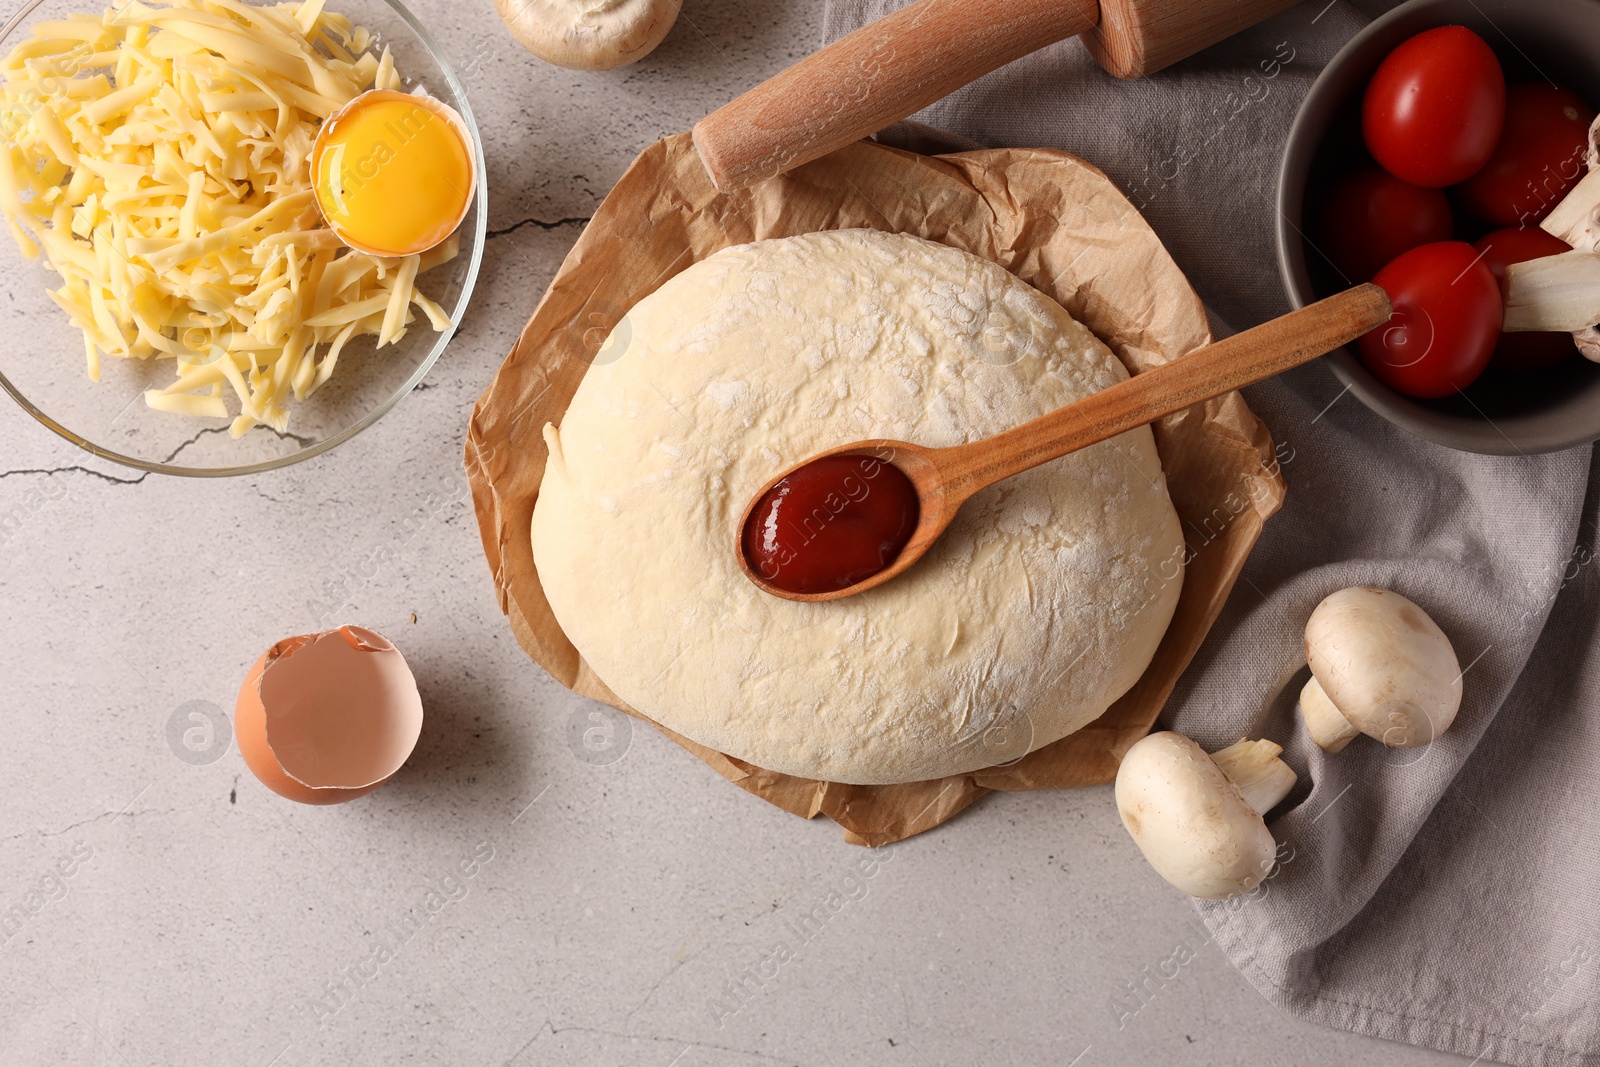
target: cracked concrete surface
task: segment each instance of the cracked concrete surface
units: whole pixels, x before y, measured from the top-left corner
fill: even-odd
[[[587,74],[543,66],[512,44],[487,1],[415,0],[414,9],[458,64],[485,137],[492,235],[474,305],[426,385],[370,430],[326,455],[262,477],[193,481],[119,469],[74,449],[6,401],[0,405],[0,1065],[465,1065],[650,1067],[1072,1065],[1316,1063],[1426,1067],[1453,1059],[1317,1028],[1280,1016],[1209,946],[1121,1029],[1109,1002],[1190,934],[1191,904],[1150,877],[1117,822],[1107,789],[990,796],[942,830],[900,845],[867,890],[771,977],[751,970],[862,856],[829,823],[805,823],[748,796],[642,725],[621,760],[596,766],[573,751],[593,706],[559,688],[519,650],[492,594],[460,462],[467,415],[587,219],[635,153],[812,49],[820,34],[820,3],[691,0],[663,47],[634,68]],[[385,632],[410,659],[428,712],[418,750],[396,779],[374,794],[338,808],[296,807],[259,787],[225,736],[179,755],[192,701],[230,712],[246,669],[275,639],[312,630],[335,593],[340,618]],[[387,963],[374,956],[382,923],[431,897],[447,901]],[[719,1019],[707,1004],[731,996],[741,1010]],[[466,878],[462,867],[481,845],[493,855]]]
[[[114,484],[134,485],[143,483],[152,473],[147,471],[131,477],[120,476],[112,471],[127,471],[125,467],[107,465],[110,470],[102,470],[78,464],[69,464],[61,466],[32,468],[22,467],[0,471],[0,479],[21,475],[35,474],[52,475],[60,473],[77,472]],[[164,464],[171,463],[186,449],[205,436],[229,433],[229,428],[212,426],[201,429],[160,458],[159,462]],[[266,427],[257,427],[257,431],[273,434],[280,438],[294,441],[303,447],[308,447],[315,443],[313,439],[290,431],[282,431]]]
[[[553,221],[546,221],[535,218],[528,218],[517,221],[508,226],[496,229],[490,229],[486,231],[486,239],[492,239],[509,235],[527,226],[533,226],[546,231],[554,230],[569,226],[580,226],[588,223],[591,219],[586,216],[565,218]]]
[[[0,471],[0,479],[26,475],[42,475],[49,476],[68,473],[79,473],[114,484],[140,484],[148,475],[148,471],[135,477],[124,478],[111,473],[77,464],[47,468],[18,468]]]

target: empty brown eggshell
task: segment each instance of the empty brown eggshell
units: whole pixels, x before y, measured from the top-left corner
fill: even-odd
[[[234,724],[240,752],[251,771],[268,788],[292,801],[309,804],[338,804],[369,793],[391,778],[409,757],[420,734],[424,711],[414,678],[399,650],[379,633],[360,627],[344,626],[336,630],[287,638],[269,648],[247,674],[238,699]]]

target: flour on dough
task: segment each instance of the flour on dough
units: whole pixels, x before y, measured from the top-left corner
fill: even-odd
[[[822,449],[861,438],[891,438],[944,447],[993,434],[1125,379],[1126,371],[1104,345],[1056,304],[997,265],[958,250],[909,236],[845,229],[730,247],[685,270],[629,311],[622,355],[589,369],[559,427],[546,427],[550,458],[532,521],[537,572],[556,618],[596,674],[630,705],[690,739],[773,771],[846,783],[878,784],[935,778],[1011,761],[1090,723],[1142,675],[1171,619],[1182,584],[1183,541],[1150,430],[1143,427],[1004,482],[972,498],[931,553],[906,574],[866,593],[831,603],[790,603],[759,590],[742,575],[735,552],[741,510],[774,474]]]

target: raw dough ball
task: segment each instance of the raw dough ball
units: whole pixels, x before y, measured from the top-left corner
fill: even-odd
[[[1106,347],[1055,303],[990,261],[910,236],[846,229],[727,248],[682,272],[629,311],[585,376],[558,430],[545,428],[551,454],[531,526],[538,574],[555,616],[594,672],[632,707],[693,740],[773,771],[846,783],[878,784],[935,778],[1012,761],[1093,721],[1143,673],[1171,619],[1182,583],[1183,541],[1150,431],[1144,427],[1006,481],[972,498],[931,553],[907,573],[867,593],[829,603],[795,603],[759,591],[741,572],[735,552],[742,509],[775,473],[829,446],[875,436],[946,447],[996,433],[1124,379],[1127,373]]]

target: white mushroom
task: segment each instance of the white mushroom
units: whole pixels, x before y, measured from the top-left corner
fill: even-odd
[[[1124,825],[1151,866],[1174,887],[1193,896],[1217,900],[1254,889],[1271,870],[1277,846],[1262,817],[1293,788],[1297,775],[1278,757],[1282,747],[1268,740],[1244,740],[1210,756],[1190,738],[1171,732],[1158,732],[1141,739],[1124,756],[1116,779],[1115,798]]]
[[[644,57],[662,41],[676,20],[681,4],[680,0],[494,0],[500,17],[516,40],[529,51],[552,64],[580,70],[606,70],[632,63]]]
[[[1587,157],[1588,174],[1540,223],[1541,228],[1569,244],[1575,251],[1512,265],[1507,267],[1504,330],[1509,331],[1571,331],[1579,351],[1589,360],[1600,362],[1600,116],[1590,127]]]
[[[1310,736],[1325,751],[1336,753],[1361,732],[1393,748],[1408,748],[1428,744],[1446,730],[1455,718],[1462,696],[1462,673],[1449,639],[1422,609],[1398,593],[1369,586],[1343,589],[1322,600],[1308,622],[1304,637],[1305,651],[1313,676],[1301,692],[1300,711]]]

